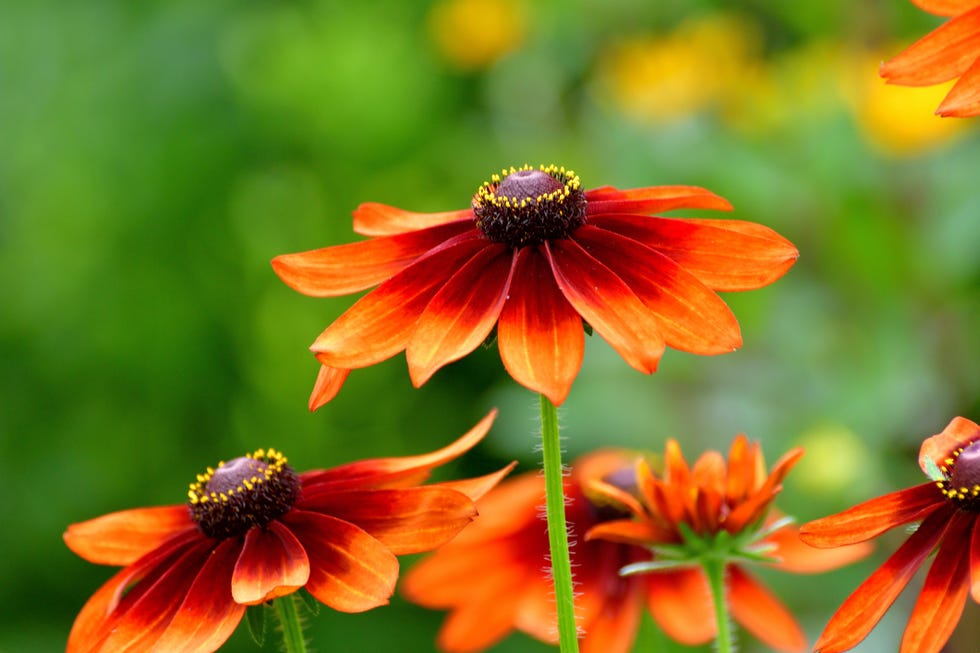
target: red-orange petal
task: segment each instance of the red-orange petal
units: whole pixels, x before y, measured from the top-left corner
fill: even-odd
[[[153,651],[180,653],[211,653],[219,649],[237,628],[246,608],[232,600],[230,589],[238,544],[231,540],[226,540],[217,547],[206,560],[173,618],[153,647]]]
[[[919,464],[924,473],[929,474],[929,460],[937,467],[941,467],[947,464],[946,460],[951,457],[955,450],[980,440],[980,426],[968,419],[961,417],[954,417],[943,431],[926,439],[920,447]]]
[[[283,522],[302,544],[309,559],[310,575],[305,587],[317,600],[338,611],[351,613],[364,611],[387,604],[394,591],[400,565],[394,554],[379,541],[355,525],[326,515],[294,509],[281,518]]]
[[[800,538],[799,528],[795,526],[785,526],[765,539],[765,543],[775,545],[775,549],[769,554],[780,561],[774,565],[781,570],[796,573],[822,573],[846,565],[864,558],[873,550],[871,543],[865,542],[826,549],[818,549],[804,543]]]
[[[406,356],[413,385],[420,387],[442,366],[466,356],[484,341],[495,325],[503,307],[511,280],[514,256],[510,249],[500,243],[491,243],[480,250],[468,261],[460,267],[433,297],[419,317],[406,350]]]
[[[980,115],[980,57],[968,70],[963,73],[938,107],[936,114],[945,117],[971,117]]]
[[[421,487],[394,489],[341,491],[330,489],[305,496],[297,506],[304,510],[324,513],[355,525],[381,542],[394,553],[400,555],[429,551],[447,542],[476,517],[478,511],[473,501],[463,493],[437,485]]]
[[[969,547],[969,572],[971,580],[971,596],[975,602],[980,603],[980,520],[974,521]]]
[[[273,521],[264,528],[252,528],[246,533],[244,545],[238,557],[231,583],[232,596],[237,603],[248,605],[256,605],[294,592],[306,583],[310,574],[309,560],[302,544],[281,522]]]
[[[405,349],[415,328],[416,322],[430,300],[460,266],[485,246],[485,242],[467,235],[448,242],[424,256],[360,299],[325,330],[310,347],[321,363],[332,367],[349,369],[368,366],[386,359]]]
[[[782,482],[804,453],[802,448],[797,447],[787,452],[777,461],[761,486],[750,495],[747,499],[732,510],[725,522],[725,528],[731,533],[738,533],[746,526],[754,523],[762,517],[773,499],[781,489]]]
[[[980,57],[980,6],[953,18],[920,39],[892,59],[882,64],[878,73],[890,83],[911,86],[926,86],[942,83],[960,76]]]
[[[639,589],[642,585],[634,580],[626,591],[614,592],[607,596],[598,613],[584,626],[584,636],[580,640],[580,653],[630,653],[642,615],[642,596]]]
[[[654,373],[664,350],[665,343],[655,314],[647,308],[622,280],[588,253],[574,240],[566,239],[544,244],[544,249],[559,289],[574,308],[633,368],[645,373]]]
[[[66,545],[75,553],[86,560],[98,564],[124,566],[132,563],[175,536],[196,528],[185,504],[170,506],[132,509],[112,513],[83,522],[70,525],[63,536]]]
[[[926,11],[935,15],[944,16],[954,16],[965,12],[976,6],[980,6],[980,0],[911,0],[913,4]]]
[[[828,623],[814,647],[815,653],[842,653],[854,647],[866,637],[899,595],[911,578],[928,557],[947,529],[953,509],[935,512],[926,519],[915,533],[878,569],[870,576],[847,598]]]
[[[449,445],[434,452],[413,456],[371,459],[353,462],[329,469],[307,472],[301,475],[304,489],[312,491],[313,486],[327,486],[337,489],[404,487],[422,482],[427,478],[431,470],[460,456],[480,442],[489,430],[497,414],[495,408],[466,433]]]
[[[449,224],[420,231],[296,253],[277,256],[271,262],[274,271],[288,286],[306,295],[318,297],[327,297],[345,295],[372,287],[391,277],[408,266],[425,253],[467,230],[467,226]]]
[[[668,542],[672,539],[673,531],[662,528],[650,520],[638,521],[630,519],[618,519],[597,524],[587,531],[583,537],[587,541],[600,539],[607,541],[644,547],[655,544]]]
[[[587,215],[591,217],[608,213],[638,213],[649,214],[684,208],[720,210],[728,211],[732,210],[731,204],[723,198],[703,188],[692,186],[657,186],[650,187],[620,190],[612,187],[604,187],[586,191]]]
[[[703,355],[729,353],[742,345],[739,325],[731,311],[719,296],[670,258],[638,242],[610,231],[586,225],[576,231],[575,238],[593,256],[619,277],[656,316],[667,345],[675,349]]]
[[[781,651],[793,652],[806,650],[807,644],[805,636],[795,618],[777,598],[749,574],[736,565],[728,566],[729,587],[728,594],[731,612],[734,619],[771,648]]]
[[[760,288],[778,280],[798,259],[798,252],[793,244],[768,227],[746,221],[696,219],[690,220],[617,214],[597,216],[589,222],[594,225],[633,239],[668,256],[708,287],[717,291],[739,291]]]
[[[805,523],[800,529],[800,538],[810,546],[825,548],[834,547],[866,541],[900,525],[920,520],[943,504],[944,500],[934,483],[930,482],[884,495],[859,504],[840,513]]]
[[[692,646],[706,643],[714,639],[716,632],[712,599],[707,581],[699,568],[689,568],[662,572],[654,572],[648,576],[647,598],[650,611],[658,625],[673,639],[683,644]]]
[[[900,648],[901,653],[939,653],[949,639],[961,617],[969,590],[969,552],[965,550],[964,544],[969,541],[969,531],[976,519],[975,513],[956,512],[933,562],[909,619]]]
[[[581,317],[562,294],[555,281],[547,261],[536,247],[526,247],[519,251],[509,294],[499,318],[497,339],[500,356],[506,370],[517,382],[533,391],[543,394],[556,406],[563,403],[581,366],[584,353],[584,331]]]
[[[468,221],[472,223],[474,218],[472,209],[466,209],[446,212],[426,213],[411,212],[381,203],[363,203],[353,212],[353,230],[359,234],[373,236],[387,236],[420,230],[455,222]]]
[[[473,501],[478,501],[499,483],[508,474],[516,467],[518,462],[514,461],[496,472],[479,477],[442,482],[438,486],[459,492],[467,496]]]
[[[309,399],[308,406],[310,411],[314,411],[333,400],[339,392],[348,377],[351,370],[335,368],[324,365],[321,365],[312,391]]]

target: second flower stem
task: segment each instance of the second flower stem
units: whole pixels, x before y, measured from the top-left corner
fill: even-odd
[[[557,409],[546,396],[540,395],[543,465],[546,490],[546,511],[552,571],[556,600],[560,649],[562,653],[578,653],[578,638],[575,614],[574,594],[570,560],[567,525],[565,513],[564,481]]]
[[[296,605],[296,594],[290,594],[276,599],[273,601],[282,629],[283,640],[287,653],[308,653]]]
[[[728,610],[725,573],[726,561],[723,557],[708,555],[702,561],[702,568],[707,578],[714,604],[717,629],[715,644],[715,653],[732,653],[734,649],[734,643],[732,637],[732,630]]]

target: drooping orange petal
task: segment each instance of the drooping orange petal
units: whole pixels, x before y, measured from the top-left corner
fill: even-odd
[[[675,349],[703,355],[728,353],[738,348],[742,343],[739,326],[732,312],[718,295],[668,257],[631,239],[606,230],[586,225],[576,231],[575,238],[597,259],[619,277],[656,316],[667,345]]]
[[[943,431],[926,439],[920,447],[919,464],[924,473],[929,474],[927,461],[931,460],[937,468],[947,464],[946,459],[950,458],[955,450],[980,440],[980,426],[968,419],[961,417],[954,417]]]
[[[980,0],[911,0],[912,3],[924,10],[935,15],[944,16],[954,16],[965,12],[974,7],[980,6]]]
[[[333,400],[339,392],[350,373],[350,369],[341,369],[330,367],[325,365],[321,365],[312,391],[309,399],[308,406],[310,411],[314,411]]]
[[[329,469],[306,472],[301,477],[305,491],[321,485],[339,489],[377,488],[404,487],[422,482],[427,478],[431,470],[460,456],[480,442],[489,430],[497,414],[495,408],[470,430],[448,446],[431,453],[413,456],[371,459],[353,462]]]
[[[460,265],[485,246],[485,242],[468,235],[447,242],[438,249],[431,251],[360,299],[325,330],[310,348],[322,364],[332,367],[348,369],[369,366],[386,359],[405,349],[414,330],[416,322],[428,303]]]
[[[898,55],[881,65],[879,74],[890,83],[911,86],[926,86],[942,83],[960,76],[980,57],[980,6],[948,21],[914,43]]]
[[[980,115],[980,56],[968,70],[963,73],[939,106],[936,113],[944,117],[971,117]]]
[[[729,587],[728,593],[731,612],[734,619],[770,647],[777,650],[790,652],[805,651],[807,647],[806,638],[795,618],[777,598],[749,574],[736,565],[728,566]]]
[[[971,596],[975,602],[980,603],[980,520],[974,521],[969,547],[969,572],[971,580]]]
[[[586,321],[634,368],[645,373],[654,373],[664,350],[665,344],[656,317],[621,279],[590,255],[575,241],[566,239],[544,244],[544,253],[548,259],[558,286],[567,300]]]
[[[668,256],[708,287],[717,291],[739,291],[760,288],[778,280],[798,259],[798,252],[793,244],[768,227],[750,222],[727,220],[650,218],[636,215],[611,214],[599,216],[589,221],[594,225],[633,239]]]
[[[232,596],[237,603],[248,605],[256,605],[291,593],[306,584],[310,574],[309,560],[303,546],[291,532],[280,522],[272,521],[264,528],[252,528],[246,533],[244,545],[234,567],[234,575],[231,581]]]
[[[591,504],[599,508],[610,507],[616,510],[625,510],[635,518],[642,519],[646,518],[646,512],[642,504],[633,494],[610,483],[594,478],[582,479],[581,485],[583,493]]]
[[[317,600],[338,611],[351,613],[364,611],[387,604],[393,593],[399,570],[398,560],[390,550],[376,539],[353,524],[326,515],[294,509],[281,518],[283,522],[302,544],[309,559],[310,575],[305,587]]]
[[[506,370],[520,384],[532,390],[546,395],[553,404],[559,405],[563,403],[581,366],[584,353],[584,331],[581,317],[560,291],[546,260],[536,247],[525,247],[519,251],[509,294],[499,318],[497,338],[500,356]]]
[[[457,270],[435,295],[419,317],[406,350],[407,361],[413,385],[420,387],[442,366],[466,356],[484,341],[496,323],[504,304],[511,281],[514,257],[509,248],[499,243],[491,243],[480,250],[468,261]]]
[[[846,565],[864,558],[873,550],[872,543],[863,542],[826,549],[819,549],[806,544],[800,538],[799,527],[788,525],[765,538],[765,543],[775,545],[775,549],[768,554],[780,561],[774,565],[781,570],[796,573],[822,573]]]
[[[659,626],[673,639],[683,644],[692,646],[707,643],[715,637],[716,631],[712,600],[708,583],[700,569],[690,568],[661,572],[654,572],[648,576],[647,600],[650,611]]]
[[[646,546],[660,543],[671,542],[673,531],[658,527],[655,523],[649,520],[637,521],[630,519],[621,519],[602,522],[589,529],[583,536],[586,541],[598,539],[607,541],[640,546]]]
[[[599,612],[588,622],[584,626],[584,637],[580,639],[580,653],[630,653],[642,615],[642,595],[639,590],[641,584],[634,581],[626,585],[626,591],[610,592],[603,603]]]
[[[304,496],[298,505],[301,509],[326,514],[356,525],[381,542],[397,555],[429,551],[447,542],[475,518],[478,512],[473,501],[463,493],[436,485],[421,487],[393,489],[340,491],[329,489]]]
[[[232,600],[230,588],[239,545],[232,540],[224,540],[207,558],[177,611],[160,638],[153,647],[152,651],[190,653],[211,653],[220,648],[236,629],[245,611],[245,607]]]
[[[703,188],[692,186],[657,186],[650,187],[620,190],[612,187],[606,187],[590,190],[585,193],[587,203],[586,212],[589,217],[610,213],[638,213],[649,214],[684,208],[720,210],[729,211],[733,208],[727,200]]]
[[[851,544],[868,540],[897,526],[922,519],[929,513],[943,505],[944,499],[934,483],[930,482],[875,498],[836,514],[806,523],[800,529],[800,538],[810,546],[825,548]]]
[[[472,209],[432,213],[420,213],[406,211],[392,206],[379,203],[363,203],[353,212],[353,228],[356,233],[371,236],[385,236],[426,229],[437,226],[467,220],[472,222],[473,218]]]
[[[87,561],[99,564],[124,566],[132,563],[175,536],[196,528],[186,505],[134,509],[116,512],[69,526],[63,536],[66,545],[75,553]]]
[[[952,510],[942,510],[933,513],[885,563],[870,576],[847,598],[828,623],[813,649],[818,653],[842,653],[852,648],[864,639],[885,613],[932,551],[947,529]]]
[[[331,297],[353,293],[376,285],[398,273],[421,256],[444,242],[465,232],[468,226],[451,224],[411,233],[379,238],[298,253],[276,256],[271,263],[275,272],[288,286],[306,295],[318,297]]]
[[[975,513],[958,512],[954,516],[932,565],[909,619],[900,648],[901,653],[939,653],[949,639],[961,617],[969,590],[969,552],[965,550],[964,544],[969,541],[969,531],[976,519]]]
[[[732,510],[725,522],[725,529],[732,533],[738,533],[746,526],[754,523],[761,518],[776,495],[781,489],[782,482],[804,453],[802,448],[797,447],[787,452],[776,462],[763,483],[750,497]]]

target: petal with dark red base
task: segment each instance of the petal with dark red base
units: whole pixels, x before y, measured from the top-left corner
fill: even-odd
[[[890,83],[911,86],[926,86],[942,83],[960,76],[980,57],[980,6],[950,20],[914,43],[898,55],[882,65],[878,73]]]
[[[732,207],[728,201],[703,188],[692,186],[658,186],[641,188],[620,190],[612,187],[605,187],[586,191],[587,209],[587,216],[594,216],[609,213],[640,213],[649,214],[684,208],[721,210],[730,211]]]
[[[426,229],[445,224],[456,222],[467,221],[471,224],[474,219],[472,209],[432,213],[420,213],[407,211],[388,205],[377,203],[363,203],[355,210],[353,216],[353,225],[354,231],[363,235],[376,236],[384,236]]]
[[[806,650],[807,644],[805,636],[796,620],[783,604],[770,592],[751,576],[737,566],[729,566],[728,571],[729,582],[728,593],[731,611],[733,618],[770,647],[777,650],[793,652]]]
[[[519,251],[509,295],[500,314],[497,337],[500,356],[506,370],[517,382],[533,391],[543,394],[555,405],[563,403],[581,366],[584,353],[584,330],[581,316],[564,297],[555,282],[553,274],[546,260],[536,247],[526,247]]]
[[[63,536],[66,545],[75,553],[84,559],[97,564],[125,566],[134,562],[176,535],[196,528],[185,504],[171,506],[126,510],[113,513],[83,522],[70,525]]]
[[[265,528],[254,527],[246,533],[244,545],[234,567],[234,575],[231,581],[232,596],[238,604],[255,605],[291,593],[306,584],[310,573],[309,561],[301,542],[282,524],[273,520]]]
[[[325,515],[293,509],[281,519],[302,544],[309,559],[310,573],[306,588],[317,600],[334,609],[344,612],[361,612],[386,604],[393,593],[399,570],[398,560],[382,543],[353,524]]]

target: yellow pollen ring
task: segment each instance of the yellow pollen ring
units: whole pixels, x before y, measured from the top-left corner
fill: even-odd
[[[527,208],[530,204],[557,203],[564,201],[572,192],[580,189],[581,185],[580,179],[573,170],[566,170],[564,166],[558,167],[552,164],[547,166],[539,165],[538,170],[547,174],[563,185],[562,189],[548,193],[544,193],[532,198],[523,198],[519,201],[513,198],[496,195],[496,190],[504,178],[519,171],[534,170],[532,166],[526,164],[518,168],[502,169],[501,174],[492,174],[489,182],[484,182],[478,190],[477,195],[480,201],[488,203],[501,208]]]
[[[288,462],[287,458],[280,452],[272,448],[267,449],[258,449],[251,453],[247,453],[245,457],[264,463],[267,467],[263,470],[261,477],[257,474],[248,479],[243,480],[238,486],[221,493],[209,492],[206,489],[208,483],[213,477],[217,470],[225,466],[225,461],[220,461],[216,468],[207,467],[205,473],[196,475],[196,481],[189,484],[188,499],[191,505],[196,505],[200,503],[217,502],[227,503],[230,497],[251,491],[258,485],[262,484],[281,472]]]

